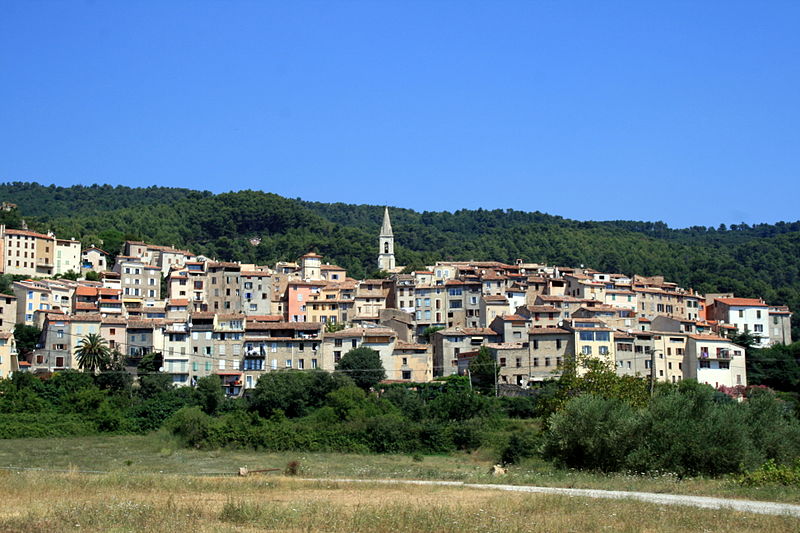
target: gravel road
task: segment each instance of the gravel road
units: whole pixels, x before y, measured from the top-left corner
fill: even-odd
[[[762,501],[719,498],[683,495],[638,492],[546,487],[517,485],[489,484],[477,484],[454,481],[410,480],[375,479],[305,479],[309,481],[347,483],[367,483],[452,486],[480,489],[547,494],[596,498],[617,499],[632,499],[650,503],[669,505],[682,505],[713,509],[729,509],[738,511],[772,515],[786,515],[800,517],[800,505]]]

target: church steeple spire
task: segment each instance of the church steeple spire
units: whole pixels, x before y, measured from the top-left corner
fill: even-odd
[[[388,205],[384,210],[383,224],[381,229],[380,236],[393,237],[392,227],[388,211]]]
[[[379,270],[390,271],[395,268],[394,246],[394,238],[390,219],[388,211],[388,207],[385,206],[383,222],[379,236],[379,245],[378,266]]]

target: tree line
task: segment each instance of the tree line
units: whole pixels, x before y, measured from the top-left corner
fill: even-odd
[[[454,212],[417,212],[409,209],[391,208],[398,264],[420,267],[441,260],[494,260],[513,263],[516,259],[568,266],[585,265],[602,271],[661,276],[701,292],[734,292],[741,297],[761,297],[773,304],[800,308],[800,222],[672,229],[662,222],[614,221],[576,221],[544,213],[509,210],[458,210]],[[218,259],[271,264],[280,260],[293,260],[312,249],[348,270],[351,276],[361,278],[373,275],[376,267],[376,245],[383,212],[382,206],[308,202],[257,191],[216,194],[185,189],[94,186],[55,187],[28,183],[0,184],[0,199],[18,204],[20,213],[6,213],[9,220],[18,220],[21,213],[32,228],[81,239],[84,245],[95,244],[116,255],[125,239],[143,240],[157,244],[178,246]],[[797,338],[800,315],[794,314],[793,324]]]

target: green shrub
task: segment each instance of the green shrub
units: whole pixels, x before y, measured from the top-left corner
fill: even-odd
[[[576,398],[568,402],[561,411],[551,416],[544,444],[544,456],[568,467],[611,471],[620,470],[625,463],[627,455],[634,447],[637,441],[639,426],[639,417],[632,407],[619,400],[602,398],[587,394]]]
[[[680,476],[703,474],[712,476],[739,471],[741,465],[758,464],[758,458],[753,445],[741,406],[733,402],[716,402],[713,388],[695,383],[683,382],[681,387],[655,397],[643,414],[637,437],[636,449],[631,452],[626,462],[629,469],[639,472],[671,472]]]
[[[97,433],[97,426],[85,417],[79,415],[50,412],[41,412],[39,413],[16,413],[0,414],[0,438],[4,439],[17,438],[43,438],[91,435]]]
[[[445,453],[454,450],[453,428],[434,421],[428,420],[420,423],[418,430],[418,441],[416,449],[425,451],[429,453]]]
[[[395,406],[410,420],[419,421],[423,419],[426,411],[425,405],[417,391],[408,390],[408,388],[395,386],[388,389],[381,395],[381,399],[389,402]]]
[[[193,447],[201,447],[207,445],[207,440],[214,420],[197,406],[181,408],[176,412],[164,423],[164,427],[174,435],[178,437],[185,445]]]
[[[769,460],[758,468],[745,473],[737,478],[738,483],[745,486],[761,486],[771,484],[800,487],[800,460],[796,461],[793,465],[777,465],[774,460]]]
[[[771,460],[781,463],[790,463],[800,456],[800,421],[794,416],[792,406],[780,399],[770,390],[763,390],[752,394],[748,400],[742,404],[746,426],[753,444],[760,455],[760,462]]]
[[[502,397],[500,403],[503,410],[508,417],[513,418],[536,418],[536,400],[531,396],[517,396],[515,397]]]
[[[90,417],[94,422],[97,427],[98,431],[105,432],[114,432],[122,430],[126,428],[123,413],[108,400],[104,400],[100,405],[95,412],[91,413]]]
[[[483,434],[479,427],[482,421],[478,420],[466,420],[468,421],[455,422],[450,424],[450,432],[453,445],[460,450],[473,450],[478,448],[484,443]]]
[[[508,443],[501,452],[500,460],[501,464],[506,465],[515,464],[526,458],[532,457],[538,452],[541,445],[541,441],[540,434],[530,431],[520,431],[513,433],[509,439]]]
[[[250,408],[258,413],[263,417],[269,417],[277,409],[282,410],[288,418],[298,418],[308,414],[314,409],[324,404],[328,394],[338,389],[354,383],[347,376],[320,371],[309,371],[283,370],[262,375],[249,398]]]
[[[417,426],[402,417],[394,414],[385,414],[364,419],[363,431],[361,440],[374,452],[381,453],[394,453],[411,451],[417,448],[419,444]]]

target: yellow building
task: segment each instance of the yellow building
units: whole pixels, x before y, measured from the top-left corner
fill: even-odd
[[[10,332],[0,332],[0,378],[7,378],[20,369],[17,360],[17,353],[14,335]]]

